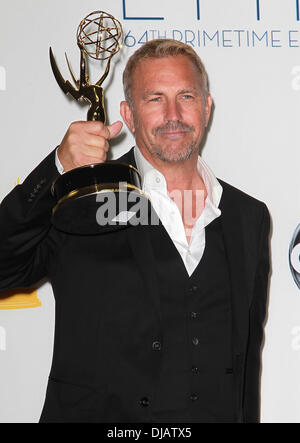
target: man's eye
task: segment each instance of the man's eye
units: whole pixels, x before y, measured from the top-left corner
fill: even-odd
[[[157,102],[161,100],[161,97],[154,97],[149,100],[151,102]]]
[[[186,94],[182,96],[184,97],[182,98],[189,100],[193,99],[194,97],[192,95]]]

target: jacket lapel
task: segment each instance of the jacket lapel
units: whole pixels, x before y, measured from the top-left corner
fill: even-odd
[[[130,245],[138,267],[141,276],[143,280],[145,289],[142,296],[146,297],[154,309],[156,316],[158,316],[161,327],[162,325],[160,298],[157,277],[155,270],[155,260],[150,238],[150,232],[151,226],[144,226],[140,225],[138,226],[133,226],[126,229]]]
[[[136,164],[134,154],[134,147],[129,150],[129,151],[119,158],[113,161],[120,162],[130,164],[136,168],[137,167]]]
[[[139,225],[137,226],[132,226],[126,229],[129,242],[141,275],[144,281],[145,290],[143,295],[149,300],[159,318],[160,324],[162,324],[160,299],[157,278],[155,270],[155,259],[151,243],[150,234],[151,225]],[[134,156],[134,147],[132,149],[116,161],[118,161],[130,164],[136,168],[136,164]],[[149,211],[154,210],[150,208]]]
[[[246,263],[245,238],[246,234],[243,230],[241,218],[238,207],[232,198],[232,192],[225,183],[220,180],[223,187],[223,192],[220,204],[220,208],[222,212],[221,217],[221,221],[226,252],[228,261],[232,292],[233,335],[233,339],[234,353],[240,353],[244,348],[247,341],[248,333],[248,314],[249,310],[248,301],[249,299],[248,294],[249,286],[247,282]]]

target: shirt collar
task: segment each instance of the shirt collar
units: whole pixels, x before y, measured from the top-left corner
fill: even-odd
[[[142,181],[142,189],[146,192],[154,189],[167,194],[167,185],[164,176],[147,161],[137,146],[134,147],[134,154],[137,168],[140,173]],[[199,174],[204,182],[210,202],[214,207],[218,208],[221,199],[223,188],[209,167],[199,155],[198,157],[198,162],[197,166]]]

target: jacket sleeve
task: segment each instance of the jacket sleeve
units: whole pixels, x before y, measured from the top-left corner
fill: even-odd
[[[59,174],[55,165],[55,151],[52,151],[26,179],[23,184],[17,186],[5,197],[0,206],[0,292],[12,289],[29,287],[46,276],[47,249],[45,246],[47,235],[51,227],[51,213],[55,202],[51,194],[51,186],[53,181]]]
[[[265,204],[263,214],[260,230],[259,253],[255,277],[254,290],[254,294],[250,308],[249,329],[249,337],[246,361],[244,391],[244,404],[243,410],[245,423],[258,423],[260,420],[260,412],[259,408],[260,400],[260,384],[261,350],[263,339],[263,332],[266,313],[269,273],[269,244],[270,216]]]

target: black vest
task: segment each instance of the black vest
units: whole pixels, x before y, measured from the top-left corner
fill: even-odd
[[[205,228],[206,242],[205,250],[201,260],[190,278],[183,262],[169,235],[161,224],[151,229],[151,240],[155,257],[161,302],[164,335],[162,343],[158,343],[158,350],[162,356],[162,364],[157,385],[158,386],[153,406],[154,415],[153,420],[159,422],[212,422],[233,421],[235,413],[233,371],[231,341],[232,337],[231,296],[229,273],[219,217]]]

